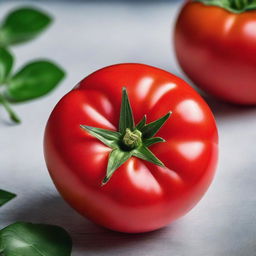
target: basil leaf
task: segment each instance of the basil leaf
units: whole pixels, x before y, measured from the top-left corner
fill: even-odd
[[[11,200],[15,197],[16,197],[16,195],[10,192],[6,191],[0,189],[0,206],[4,205],[6,203]]]
[[[64,78],[65,74],[63,70],[55,64],[51,62],[41,60],[43,61],[38,61],[32,62],[28,64],[24,67],[16,74],[11,78],[7,85],[7,90],[6,94],[7,98],[11,101],[20,102],[37,98],[46,94],[56,87],[59,82]]]
[[[0,231],[0,255],[1,253],[5,256],[71,256],[72,243],[71,239],[68,234],[65,230],[57,226],[39,224],[35,224],[22,222],[17,222],[6,227]]]
[[[32,39],[38,35],[47,28],[47,26],[51,23],[52,19],[49,15],[39,10],[29,7],[24,8],[20,8],[13,11],[7,16],[3,22],[3,24],[0,29],[0,45],[7,45],[16,44],[28,41]]]
[[[13,57],[9,51],[7,49],[0,47],[0,84],[4,83],[8,76],[12,68],[13,64]]]

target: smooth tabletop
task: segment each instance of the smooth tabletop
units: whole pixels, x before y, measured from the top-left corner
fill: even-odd
[[[0,17],[13,7],[28,5],[38,6],[47,11],[56,19],[48,30],[34,41],[11,48],[16,57],[15,70],[18,70],[26,61],[44,57],[54,60],[65,68],[67,76],[63,83],[49,96],[30,102],[13,106],[22,119],[22,125],[14,125],[10,123],[4,110],[0,107],[0,188],[17,193],[18,197],[0,209],[0,228],[18,220],[59,225],[68,230],[72,237],[74,244],[72,256],[104,256],[108,255],[115,256],[127,255],[152,256],[256,256],[256,152],[255,148],[256,134],[256,108],[245,108],[228,105],[206,98],[214,113],[218,124],[220,139],[220,159],[214,182],[203,199],[189,214],[161,230],[144,234],[131,235],[112,232],[97,226],[80,216],[63,201],[56,190],[49,176],[44,162],[42,142],[45,124],[50,113],[57,101],[85,76],[102,67],[116,63],[127,62],[139,62],[159,67],[178,75],[187,80],[177,64],[172,45],[172,34],[175,18],[182,2],[177,3],[156,1],[123,2],[113,1],[44,1],[33,2],[23,1],[0,1]]]

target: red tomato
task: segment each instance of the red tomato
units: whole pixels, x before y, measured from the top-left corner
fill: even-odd
[[[175,33],[175,45],[177,57],[181,67],[191,80],[202,89],[211,94],[221,99],[232,103],[248,105],[256,104],[256,10],[247,11],[240,13],[234,13],[223,8],[214,6],[209,6],[198,2],[188,1],[181,10],[177,21]],[[240,1],[231,1],[234,3]]]
[[[47,123],[44,141],[45,158],[49,172],[57,188],[65,200],[80,213],[98,224],[113,230],[132,233],[151,231],[162,227],[188,212],[203,196],[211,182],[215,171],[218,152],[218,138],[215,120],[208,106],[195,90],[179,78],[163,70],[142,64],[120,64],[107,67],[95,72],[84,79],[71,91],[61,99],[54,109]],[[125,85],[130,97],[130,101],[136,124],[146,114],[149,123],[172,110],[172,115],[158,133],[166,142],[153,145],[149,148],[167,167],[160,167],[140,159],[132,157],[120,167],[116,171],[106,185],[102,186],[101,183],[105,175],[110,148],[80,128],[80,124],[84,124],[110,130],[117,131],[118,124],[122,90]]]

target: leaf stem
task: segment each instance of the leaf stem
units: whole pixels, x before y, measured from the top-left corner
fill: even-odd
[[[0,105],[1,103],[9,115],[10,119],[14,122],[16,123],[20,123],[21,121],[20,119],[14,111],[13,111],[8,102],[1,94],[0,97]]]

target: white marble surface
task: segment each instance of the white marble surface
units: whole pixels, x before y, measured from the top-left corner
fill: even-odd
[[[167,227],[159,231],[138,235],[130,235],[111,232],[96,226],[78,215],[60,198],[51,181],[45,166],[42,149],[42,139],[44,127],[49,114],[56,102],[80,80],[93,71],[104,66],[121,62],[142,62],[162,68],[183,76],[175,60],[170,41],[170,34],[179,5],[166,2],[133,3],[87,2],[67,2],[41,1],[33,4],[43,8],[55,16],[55,22],[47,32],[31,43],[13,48],[17,58],[15,69],[19,68],[23,63],[36,57],[48,57],[57,61],[69,72],[63,84],[49,96],[36,101],[15,106],[15,109],[22,118],[23,123],[17,126],[10,124],[4,110],[0,108],[0,187],[18,193],[17,198],[2,208],[0,214],[0,227],[19,220],[57,224],[67,228],[74,240],[73,256],[91,255],[106,256],[132,255],[147,256],[252,256],[256,255],[256,153],[255,149],[256,133],[256,108],[241,108],[227,105],[210,100],[209,102],[215,114],[218,123],[220,138],[220,159],[216,178],[203,200],[186,216]],[[17,1],[1,1],[0,12],[1,17],[12,7],[31,2]]]

